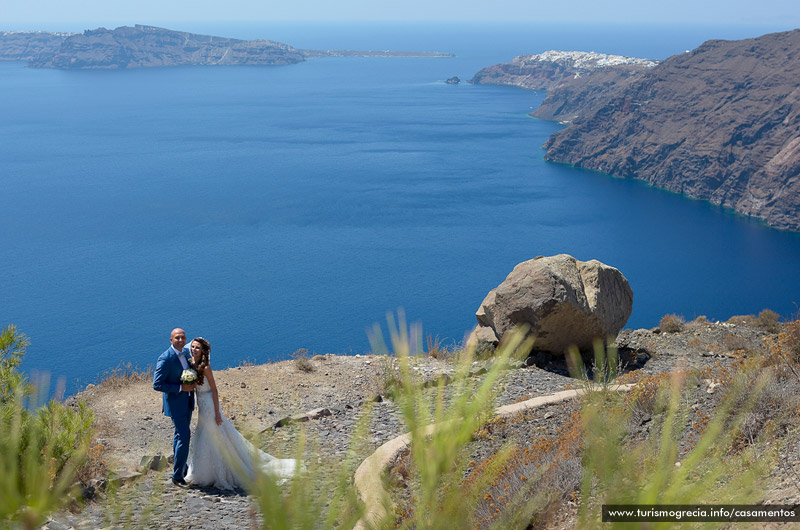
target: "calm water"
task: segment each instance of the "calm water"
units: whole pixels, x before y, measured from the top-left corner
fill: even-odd
[[[284,358],[301,346],[313,352],[356,353],[368,349],[365,329],[402,305],[410,320],[421,320],[425,332],[458,342],[475,323],[474,313],[487,291],[499,284],[516,263],[533,257],[567,252],[581,259],[597,258],[624,271],[636,295],[629,327],[652,327],[665,312],[722,319],[768,307],[788,316],[800,301],[800,236],[772,230],[709,205],[603,175],[545,163],[540,146],[559,125],[527,117],[544,95],[516,88],[443,84],[452,74],[467,79],[483,66],[558,47],[661,58],[695,47],[707,38],[742,38],[784,28],[555,28],[436,26],[332,27],[289,25],[171,26],[180,29],[246,38],[265,37],[309,48],[412,49],[456,52],[455,59],[326,59],[285,67],[231,67],[69,72],[27,69],[22,63],[0,63],[0,276],[3,280],[0,324],[14,323],[32,339],[23,368],[65,377],[70,392],[125,360],[146,367],[166,348],[169,331],[176,326],[211,339],[216,366]]]

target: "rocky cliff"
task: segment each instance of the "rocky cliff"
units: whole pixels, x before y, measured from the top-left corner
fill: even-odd
[[[546,144],[546,159],[604,172],[620,177],[641,179],[655,186],[731,208],[742,214],[763,219],[769,226],[800,231],[800,46],[800,29],[738,41],[708,41],[693,51],[671,57],[636,80],[611,86],[605,102],[576,118],[569,127],[552,135]]]
[[[65,39],[73,35],[72,33],[56,33],[40,31],[0,31],[0,60],[30,61],[42,55],[49,55],[55,53]]]
[[[800,29],[738,41],[710,40],[695,50],[671,57],[659,64],[630,61],[612,65],[597,61],[586,67],[586,56],[573,56],[574,52],[549,52],[535,56],[520,56],[511,63],[483,69],[472,82],[507,84],[548,91],[548,96],[533,116],[571,124],[546,141],[546,159],[623,177],[641,179],[655,186],[727,207],[741,214],[756,217],[777,228],[800,231],[800,41]]]
[[[451,53],[429,52],[329,50],[300,50],[283,43],[267,40],[243,40],[196,34],[143,25],[119,27],[113,30],[102,28],[86,31],[82,34],[53,34],[41,32],[0,32],[0,59],[28,60],[30,66],[69,69],[101,69],[155,67],[190,65],[278,65],[298,63],[312,58],[335,57],[453,57]]]
[[[568,123],[586,110],[596,107],[607,98],[609,87],[635,79],[658,64],[656,61],[590,52],[562,51],[549,51],[540,54],[519,56],[509,63],[499,64],[482,69],[469,82],[477,84],[494,84],[518,86],[529,89],[548,91],[548,97],[534,113],[536,117]]]
[[[304,61],[304,55],[288,45],[268,40],[242,40],[195,34],[142,25],[131,27],[124,26],[113,30],[102,28],[67,37],[53,55],[39,55],[30,62],[30,66],[77,69],[82,68],[126,68],[187,65],[218,65],[241,64],[264,65],[289,64]]]

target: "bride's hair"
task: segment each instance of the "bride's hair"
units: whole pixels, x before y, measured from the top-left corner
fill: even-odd
[[[210,344],[207,340],[201,337],[197,337],[192,340],[192,342],[197,342],[200,344],[202,352],[199,362],[196,362],[195,367],[198,375],[196,385],[202,385],[204,381],[204,370],[209,366]]]

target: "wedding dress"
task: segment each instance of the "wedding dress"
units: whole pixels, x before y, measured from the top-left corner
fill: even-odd
[[[198,422],[190,444],[188,472],[185,479],[193,485],[215,487],[228,490],[241,487],[254,478],[258,468],[281,479],[291,478],[296,466],[296,459],[279,459],[257,449],[241,435],[224,415],[222,425],[216,425],[213,395],[209,386],[205,383],[196,387],[196,397],[198,412]]]

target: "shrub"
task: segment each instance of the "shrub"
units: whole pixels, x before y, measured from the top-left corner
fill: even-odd
[[[94,419],[94,413],[86,407],[85,402],[79,402],[76,408],[67,407],[63,403],[52,400],[37,410],[36,417],[30,419],[38,423],[37,429],[43,433],[40,450],[47,446],[52,458],[52,464],[56,473],[61,472],[67,463],[77,451],[85,452],[91,439]]]
[[[633,388],[624,396],[624,404],[628,407],[631,412],[631,416],[630,421],[634,424],[639,424],[644,420],[657,413],[663,412],[665,406],[664,399],[664,393],[670,381],[670,374],[661,372],[652,374],[646,374],[640,377]]]
[[[755,315],[735,315],[728,318],[728,323],[737,325],[750,326],[755,326],[757,320]]]
[[[704,329],[708,327],[712,322],[704,315],[700,315],[693,320],[686,323],[686,327],[690,329]]]
[[[722,343],[724,350],[728,352],[742,352],[750,349],[750,345],[747,339],[741,336],[729,333],[723,336]]]
[[[769,309],[764,309],[759,314],[756,320],[756,325],[761,328],[769,332],[775,333],[779,332],[781,328],[779,320],[781,315]]]
[[[435,337],[429,334],[426,338],[426,351],[429,356],[438,359],[446,359],[453,354],[453,350],[443,346],[441,338],[437,334]]]
[[[684,427],[689,416],[688,403],[681,396],[686,392],[686,378],[673,375],[665,393],[665,412],[656,418],[649,437],[643,442],[631,441],[627,428],[629,411],[612,392],[592,392],[587,395],[582,409],[584,477],[582,481],[578,528],[595,527],[600,523],[602,504],[648,504],[725,503],[740,504],[753,503],[760,499],[759,484],[768,471],[773,459],[769,454],[760,454],[753,446],[736,451],[736,442],[742,431],[742,426],[755,401],[763,396],[764,380],[758,379],[757,385],[741,377],[735,378],[724,400],[704,425],[704,432],[693,448],[682,456],[680,444]]]
[[[39,382],[37,391],[17,370],[29,343],[26,337],[13,326],[8,326],[0,335],[0,526],[7,524],[13,527],[38,528],[46,519],[49,513],[59,509],[69,502],[71,493],[76,493],[72,485],[78,468],[82,465],[92,432],[93,415],[81,401],[75,410],[53,400],[41,407],[38,392],[47,392],[47,378]]]
[[[382,355],[377,357],[378,361],[374,377],[375,379],[375,386],[380,394],[389,397],[391,400],[395,398],[403,384],[399,368],[395,364],[392,357]]]
[[[130,362],[121,362],[117,367],[104,373],[101,377],[98,386],[105,388],[118,389],[126,387],[128,384],[146,381],[152,381],[153,377],[153,367],[149,366],[143,370],[140,370]]]
[[[659,328],[664,332],[669,333],[674,333],[682,331],[684,327],[684,317],[680,315],[673,314],[669,314],[662,317],[659,324]]]
[[[534,518],[535,514],[549,511],[549,506],[556,505],[570,496],[579,486],[582,475],[580,461],[581,443],[580,412],[572,413],[567,423],[559,428],[555,437],[542,437],[532,441],[524,447],[511,447],[507,455],[498,453],[505,462],[498,471],[491,472],[489,476],[493,476],[475,511],[475,527],[523,528]],[[487,470],[491,470],[498,456],[493,456],[480,463],[465,481],[465,487],[470,488]]]
[[[25,377],[16,370],[21,362],[27,347],[30,343],[27,337],[16,329],[15,325],[8,325],[0,334],[0,405],[6,403],[20,393],[27,396],[32,392],[32,388]]]
[[[77,412],[66,408],[63,404],[52,402],[35,413],[30,412],[32,405],[24,406],[22,394],[18,391],[14,397],[0,406],[0,523],[27,529],[39,528],[45,521],[50,513],[62,508],[79,494],[73,484],[76,471],[83,463],[90,434],[91,415],[84,407]]]
[[[93,443],[88,447],[85,461],[81,467],[76,470],[76,478],[81,485],[85,487],[94,479],[105,477],[108,473],[108,469],[106,459],[106,447],[100,443]]]
[[[465,489],[463,479],[468,463],[464,449],[476,431],[489,419],[498,380],[511,357],[523,357],[529,352],[532,340],[524,340],[524,331],[515,331],[507,335],[497,353],[497,360],[479,382],[468,376],[472,362],[472,352],[468,351],[459,360],[454,381],[449,387],[450,402],[445,404],[445,383],[441,380],[437,388],[426,391],[413,383],[409,358],[415,351],[413,337],[417,336],[413,328],[409,334],[401,315],[400,325],[395,327],[393,318],[389,318],[392,348],[398,360],[402,382],[397,398],[411,439],[410,451],[414,478],[411,482],[415,506],[409,512],[410,520],[406,521],[406,526],[433,529],[468,528],[472,516],[470,508],[474,508],[485,493],[494,471],[499,471],[508,457],[508,449],[495,456],[492,472],[485,473],[472,486]],[[372,338],[373,351],[388,353],[376,330]],[[512,510],[520,508],[520,503],[512,503],[504,509]],[[385,505],[391,503],[384,493],[383,501]],[[427,397],[433,390],[435,394],[432,400]]]
[[[763,394],[754,401],[745,414],[738,443],[739,446],[746,446],[754,444],[758,438],[773,430],[777,430],[778,434],[785,434],[791,427],[797,423],[798,409],[800,402],[800,381],[794,378],[781,380],[780,375],[768,370],[764,374],[765,381]],[[749,385],[756,384],[755,377],[749,374]],[[742,395],[737,405],[741,406],[744,400]]]
[[[800,380],[800,351],[800,320],[795,320],[788,323],[784,326],[783,330],[773,337],[765,337],[764,342],[769,357],[772,362],[781,364],[784,368],[792,371],[797,379]]]
[[[309,352],[307,348],[301,348],[290,354],[290,358],[294,359],[295,365],[298,370],[308,373],[315,371],[315,368],[310,358]]]

